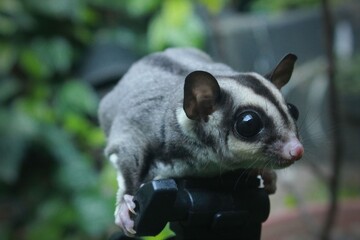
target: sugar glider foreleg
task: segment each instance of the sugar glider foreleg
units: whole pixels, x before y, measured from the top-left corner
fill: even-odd
[[[296,107],[286,102],[279,90],[290,80],[296,59],[295,55],[287,54],[270,73],[264,76],[256,73],[240,73],[223,64],[213,62],[208,55],[195,49],[185,48],[176,48],[152,54],[135,63],[112,91],[102,99],[99,110],[100,123],[107,136],[107,146],[105,152],[117,170],[119,187],[115,215],[116,222],[122,229],[126,235],[133,236],[135,233],[130,215],[134,210],[133,196],[141,184],[154,179],[195,176],[200,177],[215,176],[227,171],[241,168],[261,169],[260,173],[264,173],[266,187],[270,192],[276,190],[274,180],[277,176],[270,170],[289,166],[302,157],[304,150],[299,138],[296,122],[298,115]]]

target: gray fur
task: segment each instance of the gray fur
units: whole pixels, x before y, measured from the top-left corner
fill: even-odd
[[[293,132],[297,135],[296,127],[287,110],[285,100],[279,95],[277,87],[268,86],[261,77],[253,74],[245,74],[236,72],[226,65],[213,62],[209,56],[197,50],[188,48],[175,48],[158,53],[152,54],[135,63],[112,91],[104,97],[100,104],[99,113],[100,123],[107,136],[106,157],[116,153],[115,165],[125,182],[125,193],[133,194],[142,183],[157,178],[193,175],[202,176],[218,174],[224,171],[243,166],[257,166],[250,162],[242,165],[235,162],[247,159],[254,162],[264,158],[259,151],[270,151],[266,145],[284,137],[286,132]],[[252,95],[264,95],[267,100],[259,105],[258,101],[253,104],[268,120],[269,128],[274,128],[262,134],[263,140],[256,139],[259,146],[257,151],[247,152],[240,156],[230,151],[229,143],[233,135],[232,131],[235,113],[241,108],[232,91],[232,85],[237,85],[248,90]],[[179,122],[179,116],[183,110],[184,79],[190,73],[197,70],[209,71],[218,80],[221,87],[222,97],[209,122],[199,121],[193,121],[189,119]],[[271,117],[266,110],[268,100],[280,113]],[[270,164],[264,161],[261,166]],[[246,144],[239,140],[239,145]],[[281,133],[280,128],[286,129]],[[256,78],[251,83],[251,78]]]

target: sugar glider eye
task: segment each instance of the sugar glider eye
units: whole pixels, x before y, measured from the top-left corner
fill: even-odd
[[[263,123],[260,117],[256,112],[252,111],[245,111],[239,115],[237,120],[235,123],[234,129],[237,135],[241,137],[248,138],[254,137],[256,135],[263,129]]]
[[[293,118],[293,119],[298,120],[299,116],[299,112],[297,108],[297,107],[290,103],[287,103],[287,106],[290,113]]]

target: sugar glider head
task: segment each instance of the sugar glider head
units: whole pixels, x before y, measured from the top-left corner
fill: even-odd
[[[283,168],[290,165],[302,157],[304,150],[300,141],[296,121],[299,115],[297,108],[293,105],[285,102],[280,90],[290,80],[297,57],[288,53],[270,73],[264,76],[254,73],[246,73],[235,76],[214,76],[207,72],[197,71],[190,73],[185,80],[183,109],[189,121],[193,123],[192,131],[201,132],[201,138],[214,139],[212,149],[216,149],[224,167],[252,167]]]

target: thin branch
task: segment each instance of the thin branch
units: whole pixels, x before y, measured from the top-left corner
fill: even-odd
[[[327,72],[329,84],[329,108],[330,120],[334,130],[332,138],[332,150],[333,148],[331,163],[331,175],[329,179],[329,205],[323,228],[320,236],[322,240],[328,240],[335,222],[338,206],[338,201],[337,196],[339,185],[339,179],[341,163],[342,147],[341,142],[340,115],[338,104],[338,95],[335,84],[335,76],[336,70],[335,59],[333,49],[333,21],[328,0],[322,0],[322,9],[324,21],[326,53],[328,64]]]

